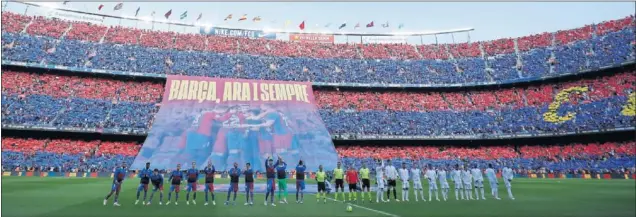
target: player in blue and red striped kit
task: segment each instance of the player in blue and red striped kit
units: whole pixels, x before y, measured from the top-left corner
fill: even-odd
[[[150,183],[150,178],[152,174],[152,172],[150,168],[150,162],[147,162],[144,169],[140,170],[138,176],[140,179],[140,184],[137,189],[137,193],[136,198],[135,205],[137,205],[139,201],[140,194],[143,189],[144,192],[144,196],[142,201],[142,205],[145,205],[145,203],[147,196],[148,186]]]
[[[118,202],[119,195],[121,188],[121,186],[125,178],[127,172],[126,167],[126,163],[122,163],[121,167],[115,169],[114,173],[114,177],[110,192],[105,198],[103,202],[103,206],[107,204],[108,200],[112,195],[114,192],[115,194],[113,206],[121,206]]]
[[[266,195],[264,205],[267,206],[267,200],[270,196],[271,194],[270,202],[271,206],[276,206],[274,202],[274,195],[276,187],[275,182],[276,169],[272,159],[268,157],[265,161],[266,169],[267,187],[266,191]]]
[[[150,178],[151,182],[153,186],[153,191],[146,205],[150,205],[152,201],[154,195],[158,190],[160,195],[159,201],[159,205],[162,205],[163,197],[163,187],[164,181],[163,177],[159,172],[159,170],[155,168]]]
[[[252,206],[253,205],[254,195],[254,172],[251,167],[251,163],[246,163],[246,168],[244,172],[243,173],[245,177],[246,198],[246,203],[243,205],[248,205]]]
[[[296,168],[296,203],[298,203],[302,204],[304,201],[305,178],[305,174],[306,168],[303,161],[299,159],[299,162]],[[300,193],[300,197],[299,199],[299,195]]]
[[[199,174],[199,170],[196,167],[196,162],[192,162],[192,168],[188,169],[186,173],[187,179],[187,188],[186,201],[186,205],[189,205],[189,200],[190,192],[194,191],[192,203],[196,206],[196,201],[197,182]]]
[[[212,205],[215,205],[214,185],[215,167],[211,164],[213,163],[208,163],[207,167],[202,171],[205,175],[205,201],[206,201],[204,205],[208,205],[208,192],[211,194],[212,198]]]
[[[297,142],[293,138],[293,134],[290,128],[289,123],[287,119],[284,114],[277,110],[273,105],[267,104],[262,104],[261,106],[262,112],[257,116],[250,119],[263,120],[263,123],[255,125],[251,125],[250,127],[264,127],[269,128],[272,136],[273,143],[272,143],[274,151],[278,156],[283,156],[288,159],[294,159],[298,157],[299,151],[299,146]]]
[[[217,105],[213,111],[208,111],[202,112],[200,116],[194,120],[193,125],[194,129],[187,133],[187,144],[186,148],[189,155],[199,163],[203,163],[206,156],[211,152],[217,136],[222,124],[221,122],[228,119],[231,115],[227,114],[227,106],[223,105]],[[220,158],[216,160],[220,162]]]
[[[239,111],[240,106],[234,106],[229,109],[228,113],[224,114],[223,116],[215,119],[222,122],[222,126],[219,130],[212,151],[211,159],[215,165],[221,166],[220,170],[226,170],[229,168],[224,168],[224,165],[229,165],[230,162],[235,162],[240,161],[241,150],[245,141],[243,135],[246,129],[239,128],[241,124],[244,124],[245,118],[243,112]]]
[[[237,194],[238,189],[239,179],[241,172],[240,168],[238,168],[238,163],[234,162],[233,166],[235,166],[228,171],[230,178],[230,186],[228,190],[227,199],[225,203],[225,205],[229,205],[230,203],[230,197],[232,191],[234,193],[232,205],[235,205]]]
[[[180,170],[182,165],[178,164],[176,170],[171,173],[169,180],[171,183],[170,191],[168,195],[168,200],[166,204],[167,205],[169,205],[171,201],[172,192],[174,191],[176,193],[175,200],[175,205],[178,205],[178,200],[180,189],[181,180],[184,178],[184,173]]]

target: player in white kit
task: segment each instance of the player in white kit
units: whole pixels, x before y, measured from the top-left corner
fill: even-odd
[[[423,190],[422,186],[421,177],[420,179],[422,173],[420,169],[418,168],[416,163],[413,163],[411,171],[411,179],[413,182],[413,188],[415,196],[415,200],[416,202],[419,201],[418,198],[418,192],[421,193],[421,199],[424,201],[426,201],[424,197],[425,196]]]
[[[485,172],[486,176],[489,181],[491,189],[491,194],[495,199],[500,200],[500,199],[498,196],[498,182],[495,170],[493,168],[492,164],[489,164],[488,167],[489,167]]]
[[[457,164],[451,173],[451,176],[454,183],[455,188],[455,192],[456,200],[459,200],[458,194],[461,194],[461,199],[464,200],[463,182],[461,173],[461,167]]]
[[[445,200],[443,201],[447,201],[448,197],[449,185],[447,179],[447,173],[444,167],[440,167],[437,171],[438,180],[439,180],[443,199]]]
[[[505,186],[506,186],[509,198],[513,200],[515,199],[513,196],[511,189],[511,182],[513,178],[514,174],[514,173],[511,169],[504,165],[504,167],[502,170],[502,176],[504,180]]]
[[[480,191],[481,193],[481,198],[482,200],[486,200],[484,193],[483,184],[483,175],[481,169],[480,170],[476,164],[475,164],[473,169],[471,171],[473,177],[475,190],[475,199],[478,200],[479,200],[480,196]]]
[[[390,200],[390,191],[393,190],[393,196],[397,202],[401,201],[397,198],[396,188],[397,186],[396,181],[399,177],[398,178],[399,175],[397,170],[392,164],[390,160],[387,160],[387,166],[386,166],[384,171],[387,179],[387,187],[388,185],[387,196],[389,202]]]
[[[437,174],[434,168],[430,163],[427,168],[427,170],[425,176],[428,180],[429,184],[429,201],[432,201],[432,195],[433,191],[435,193],[435,197],[437,201],[441,201],[439,199],[439,195],[437,192],[438,187],[437,186]]]
[[[466,195],[465,199],[468,200],[473,200],[472,193],[472,176],[470,172],[466,166],[462,172],[462,180],[464,184],[464,190]]]
[[[384,164],[382,160],[379,160],[375,169],[376,177],[376,203],[377,203],[381,202],[379,201],[386,202],[383,197],[384,190],[385,186],[384,173]]]
[[[399,170],[400,179],[402,183],[402,191],[401,193],[402,201],[409,201],[409,196],[408,196],[410,184],[409,181],[410,177],[409,176],[409,171],[407,167],[405,161],[404,163],[403,161],[402,166]]]

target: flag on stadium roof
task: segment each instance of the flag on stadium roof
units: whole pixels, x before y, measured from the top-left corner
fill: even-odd
[[[368,28],[374,27],[374,21],[371,21],[370,23],[365,26]]]
[[[135,13],[135,17],[137,17],[140,10],[140,8],[139,6]]]
[[[169,10],[168,12],[164,14],[164,16],[167,20],[169,18],[172,12],[172,10]]]
[[[100,10],[101,12],[101,10],[104,6],[105,5],[101,4],[98,6],[98,10]]]
[[[341,29],[345,27],[346,27],[346,22],[342,23],[339,27],[339,29]]]
[[[247,19],[247,14],[244,14],[241,18],[240,17],[238,21],[243,21]]]
[[[123,3],[120,3],[118,4],[114,7],[115,12],[117,10],[119,10],[123,8]]]
[[[284,25],[286,29],[286,27],[288,27],[291,23],[291,21],[290,20],[286,20]]]
[[[360,27],[360,23],[357,23],[354,27],[354,29],[356,29]]]
[[[232,14],[229,14],[224,20],[225,21],[233,19],[232,18]]]
[[[154,19],[154,16],[156,12],[154,11],[152,11],[151,15]]]
[[[259,16],[257,16],[253,18],[253,22],[257,22],[261,21],[261,17]]]
[[[187,16],[187,11],[186,11],[180,15],[180,19],[185,19]]]
[[[70,1],[65,1],[64,0],[63,5],[65,5]]]
[[[300,30],[304,30],[305,28],[305,21],[303,21],[299,26]]]
[[[202,13],[200,13],[200,14],[196,20],[197,21],[199,21],[202,17]]]
[[[385,24],[382,24],[383,29],[384,28],[388,28],[389,26],[388,20]]]
[[[404,24],[399,24],[398,29],[400,29],[404,27]]]
[[[332,23],[327,23],[324,27],[326,28],[330,27]]]

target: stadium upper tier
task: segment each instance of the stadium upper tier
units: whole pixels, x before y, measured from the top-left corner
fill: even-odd
[[[467,161],[473,164],[478,164],[483,168],[492,163],[499,169],[502,163],[507,163],[517,168],[536,170],[542,168],[559,172],[570,173],[579,170],[586,170],[598,172],[612,170],[628,169],[633,167],[636,154],[636,145],[634,141],[620,143],[613,142],[578,144],[537,146],[513,146],[463,147],[403,146],[337,146],[336,150],[344,163],[358,168],[364,161],[371,168],[375,168],[375,162],[371,159],[392,159],[395,166],[399,166],[403,162],[411,163],[416,162],[423,164],[431,163],[437,166],[453,165]],[[41,139],[27,139],[2,137],[2,165],[11,168],[16,166],[51,167],[63,167],[63,172],[72,169],[80,169],[84,171],[91,168],[101,171],[110,171],[124,160],[130,166],[142,145],[130,142],[82,141],[78,140],[56,139],[45,140]]]
[[[631,128],[636,125],[636,74],[633,70],[597,78],[552,84],[543,84],[520,88],[507,88],[485,91],[423,92],[390,91],[386,92],[364,91],[340,91],[314,90],[321,117],[332,135],[393,135],[433,137],[469,137],[473,138],[564,133]],[[2,71],[2,124],[49,127],[76,127],[112,130],[116,132],[147,131],[153,120],[163,93],[163,84],[159,83],[114,80],[103,78],[93,78],[8,71]]]
[[[286,42],[278,40],[254,39],[154,31],[121,27],[111,27],[79,22],[70,22],[39,17],[29,17],[9,12],[2,12],[2,44],[3,60],[81,68],[146,73],[163,75],[172,74],[278,80],[308,81],[330,83],[382,84],[465,85],[500,83],[532,80],[591,70],[631,62],[635,59],[634,48],[636,44],[634,29],[636,25],[633,16],[574,29],[510,39],[468,43],[431,45],[385,44],[319,44]]]

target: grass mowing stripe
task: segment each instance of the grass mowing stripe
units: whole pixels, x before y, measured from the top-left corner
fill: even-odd
[[[391,214],[383,211],[377,210],[370,208],[350,203],[346,203],[354,207],[360,208],[374,212],[388,216],[395,217],[400,217],[397,215]],[[342,202],[342,201],[334,199],[330,197],[327,198],[327,199],[338,202]]]
[[[11,216],[29,216],[46,215],[49,213],[53,213],[59,210],[63,210],[68,207],[83,203],[88,200],[98,197],[96,189],[103,189],[105,185],[104,180],[100,180],[100,182],[78,183],[67,184],[55,183],[48,183],[35,189],[27,186],[12,186],[11,188],[17,187],[19,191],[15,190],[7,193],[2,193],[5,207],[4,212],[11,213]],[[33,209],[33,204],[37,204],[37,209]]]

